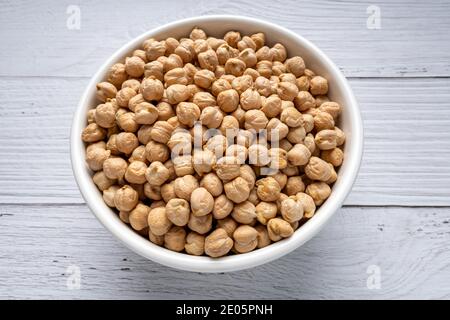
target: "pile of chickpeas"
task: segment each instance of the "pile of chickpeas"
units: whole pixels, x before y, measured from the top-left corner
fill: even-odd
[[[335,125],[342,110],[339,104],[328,99],[328,81],[307,68],[301,56],[288,57],[287,49],[280,43],[268,47],[263,32],[243,37],[238,31],[228,31],[222,39],[207,36],[201,28],[194,28],[188,38],[148,39],[125,60],[112,66],[105,81],[97,84],[97,98],[100,104],[89,110],[87,117],[88,124],[81,135],[86,147],[86,163],[93,172],[93,181],[102,193],[105,203],[116,211],[121,220],[155,244],[177,252],[214,257],[249,252],[291,236],[295,230],[313,216],[316,210],[331,194],[331,186],[337,179],[336,169],[342,164],[345,134]]]

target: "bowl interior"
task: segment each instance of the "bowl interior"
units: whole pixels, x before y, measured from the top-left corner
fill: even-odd
[[[91,210],[104,225],[108,229],[127,246],[143,256],[165,265],[180,269],[201,272],[222,272],[244,269],[271,261],[293,250],[307,241],[315,234],[342,204],[352,186],[359,168],[362,152],[362,126],[358,107],[348,83],[337,67],[316,47],[307,40],[292,32],[276,25],[252,18],[232,16],[205,16],[175,22],[150,31],[129,42],[108,59],[91,80],[81,99],[73,120],[71,143],[71,155],[74,174],[82,194]],[[95,107],[98,103],[95,98],[95,84],[105,79],[109,67],[115,63],[122,60],[135,49],[139,48],[144,40],[150,37],[158,39],[187,37],[191,29],[197,26],[205,30],[208,35],[222,37],[228,30],[236,30],[248,35],[258,32],[265,32],[267,42],[270,46],[278,42],[282,43],[287,49],[289,56],[299,55],[303,57],[308,68],[329,80],[329,98],[344,106],[339,125],[347,137],[344,152],[345,160],[338,173],[338,179],[334,185],[332,194],[311,219],[298,229],[293,236],[264,248],[243,254],[213,259],[206,257],[199,257],[173,252],[155,245],[138,235],[120,220],[117,216],[103,201],[102,196],[91,179],[91,173],[85,162],[85,148],[80,136],[86,122],[86,116],[88,109]]]

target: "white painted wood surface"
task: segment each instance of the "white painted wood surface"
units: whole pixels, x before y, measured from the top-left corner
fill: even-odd
[[[381,11],[381,30],[369,30],[366,26],[368,4],[350,1],[264,1],[236,0],[143,1],[134,5],[116,0],[106,4],[86,1],[72,2],[81,8],[81,30],[66,29],[67,3],[54,1],[2,1],[0,11],[0,298],[123,298],[127,299],[182,298],[297,298],[306,299],[369,298],[450,298],[450,129],[450,1],[374,1]],[[364,159],[357,183],[343,207],[321,233],[300,249],[275,262],[246,271],[218,275],[190,273],[171,269],[146,260],[128,250],[108,233],[90,213],[79,194],[70,169],[69,144],[70,121],[78,100],[89,79],[105,58],[125,42],[152,27],[184,17],[219,13],[251,15],[283,25],[314,41],[337,63],[348,77],[362,108],[366,139]],[[381,273],[381,289],[367,288],[367,268],[372,265],[378,266]],[[69,290],[67,286],[71,265],[79,267],[81,272],[81,289]]]

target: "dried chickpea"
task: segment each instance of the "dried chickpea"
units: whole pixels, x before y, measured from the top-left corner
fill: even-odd
[[[196,121],[200,118],[200,114],[201,112],[199,108],[196,104],[189,102],[181,102],[177,105],[176,112],[179,122],[190,127],[192,127]]]
[[[296,144],[288,151],[287,156],[287,158],[290,164],[297,166],[301,166],[307,164],[311,156],[311,152],[310,151],[305,145],[301,144]]]
[[[164,162],[168,160],[169,158],[170,153],[169,149],[166,145],[153,141],[149,141],[146,145],[146,156],[147,160],[151,162],[156,161]]]
[[[304,127],[302,126],[294,128],[290,128],[287,136],[287,140],[293,144],[296,144],[303,143],[304,139],[306,136],[306,132]]]
[[[150,78],[146,78],[142,80],[142,81],[140,89],[140,93],[141,93],[144,99],[148,101],[159,100],[163,97],[164,91],[164,87],[161,81],[157,79]]]
[[[257,194],[259,198],[263,201],[272,202],[270,201],[275,201],[279,198],[281,190],[280,186],[276,180],[274,178],[270,177],[266,177],[261,179],[256,182],[257,190]]]
[[[120,189],[120,186],[116,185],[113,185],[108,188],[104,190],[103,191],[103,196],[102,194],[103,199],[108,206],[114,208],[115,206],[114,200],[116,192]]]
[[[302,203],[298,202],[295,198],[290,198],[283,200],[281,203],[281,209],[280,207],[281,214],[284,220],[290,223],[294,223],[298,221],[302,218],[304,213]]]
[[[212,226],[212,214],[208,214],[203,216],[199,216],[191,215],[188,224],[188,226],[191,230],[203,235],[207,233],[211,230]]]
[[[298,88],[297,88],[296,84],[289,82],[279,82],[277,88],[278,86],[277,92],[278,96],[283,100],[288,101],[293,101],[297,96],[299,92]]]
[[[186,243],[184,247],[185,251],[189,254],[198,256],[203,255],[204,251],[204,249],[205,237],[195,232],[191,232],[187,235],[186,239]]]
[[[119,88],[124,81],[127,80],[128,76],[126,72],[126,67],[124,64],[120,63],[115,63],[110,69],[108,75],[107,81],[114,85],[115,87]]]
[[[339,146],[343,145],[345,142],[346,137],[345,134],[340,128],[336,127],[335,126],[334,130],[336,133],[336,145]]]
[[[330,150],[336,148],[337,144],[337,135],[335,130],[331,130],[327,129],[318,132],[315,137],[315,142],[317,146],[320,150]]]
[[[132,187],[128,185],[125,185],[118,190],[117,191],[114,196],[114,204],[117,209],[121,211],[131,211],[138,204],[139,198],[137,191],[135,191]]]
[[[256,229],[250,226],[246,225],[242,225],[237,228],[233,233],[234,243],[234,248],[237,252],[242,253],[249,252],[255,249],[258,243],[257,237],[258,233]]]
[[[190,209],[189,202],[184,199],[175,198],[168,201],[165,207],[168,220],[172,223],[177,226],[183,226],[187,225],[189,220],[190,214]]]
[[[167,121],[156,121],[153,125],[153,127],[150,134],[151,139],[155,141],[160,143],[167,144],[167,143],[171,137],[172,133],[173,132],[175,128]]]
[[[273,60],[276,61],[284,62],[285,61],[287,56],[287,52],[285,48],[282,44],[278,43],[276,43],[271,49],[273,57]]]
[[[259,94],[257,90],[252,88],[249,88],[242,93],[240,97],[240,104],[242,108],[242,109],[247,110],[256,109],[260,109],[262,103],[260,94]]]
[[[165,183],[168,179],[170,174],[168,169],[162,163],[158,161],[153,161],[150,165],[145,171],[144,177],[149,184],[155,186],[160,186]]]
[[[334,102],[323,102],[318,109],[319,111],[329,113],[334,119],[338,119],[337,118],[341,112],[341,107],[338,103]]]
[[[231,214],[232,218],[237,222],[243,224],[253,224],[256,220],[256,208],[254,204],[248,201],[243,202],[235,205]]]
[[[129,222],[133,229],[138,230],[138,231],[148,227],[148,216],[150,209],[149,207],[141,203],[138,203],[136,207],[129,213],[128,218]]]
[[[301,91],[309,91],[310,86],[310,82],[309,77],[305,76],[301,76],[296,79],[296,84],[300,92]]]
[[[301,192],[296,194],[296,197],[297,201],[301,203],[303,207],[304,215],[305,218],[310,218],[314,215],[316,208],[316,206],[312,197],[305,193]]]
[[[311,157],[308,163],[305,167],[305,175],[312,180],[322,181],[326,181],[330,179],[332,174],[332,171],[328,163],[320,158],[316,157],[312,156],[314,157]]]
[[[124,178],[130,183],[139,184],[143,184],[147,181],[146,178],[145,174],[147,169],[147,165],[144,162],[140,161],[132,161],[128,166],[125,172]]]
[[[212,196],[216,197],[220,196],[223,192],[223,186],[222,182],[218,176],[214,173],[209,173],[205,175],[204,175],[201,181],[200,182],[200,187],[202,187],[206,189]]]
[[[155,207],[155,205],[154,204],[162,199],[161,192],[161,187],[156,185],[152,185],[147,182],[144,185],[144,193],[146,197],[152,200],[156,200],[153,202],[152,201],[152,206]]]
[[[106,144],[102,141],[95,143],[89,145],[86,149],[86,161],[90,169],[94,171],[98,171],[102,169],[104,161],[109,158],[111,154],[111,150],[106,150]]]
[[[328,81],[324,78],[320,76],[315,76],[311,78],[310,83],[310,90],[311,94],[316,95],[326,95],[328,92]]]
[[[224,184],[224,190],[227,197],[229,199],[235,203],[239,203],[243,202],[248,199],[250,193],[250,189],[248,183],[245,179],[241,177],[237,177],[231,181]]]
[[[282,122],[277,118],[273,118],[268,121],[266,128],[267,132],[267,140],[272,141],[279,141],[283,139],[287,136],[289,132],[289,128],[286,124]]]
[[[223,114],[218,107],[214,107],[210,106],[212,107],[207,107],[202,110],[200,117],[200,121],[201,121],[203,125],[207,126],[209,128],[218,128],[222,122],[223,118]]]
[[[226,195],[222,194],[221,194],[214,200],[213,213],[213,217],[218,220],[226,218],[233,210],[234,206],[234,203],[230,200],[228,199]]]
[[[169,231],[172,226],[172,222],[168,219],[165,207],[158,207],[150,210],[148,216],[148,225],[150,230],[154,235],[161,236],[165,234]]]
[[[241,76],[244,72],[246,68],[246,66],[245,62],[240,59],[236,58],[231,58],[226,61],[225,66],[225,71],[227,74],[231,74],[237,77],[237,76]]]
[[[193,215],[198,216],[203,216],[208,214],[212,212],[214,204],[214,199],[212,195],[208,191],[208,190],[202,187],[196,189],[191,193],[190,202],[191,208]]]
[[[233,156],[226,156],[221,158],[220,158],[213,167],[217,175],[221,180],[225,181],[229,181],[239,176],[240,172],[240,166],[239,162],[237,158]]]
[[[305,192],[307,194],[313,199],[316,206],[320,205],[328,198],[331,193],[331,189],[329,185],[323,182],[315,182],[308,185]]]
[[[118,151],[123,153],[126,154],[131,154],[135,148],[136,149],[139,145],[139,143],[138,139],[134,133],[126,132],[122,132],[116,135],[116,144]]]
[[[144,61],[140,58],[136,56],[126,58],[125,63],[125,69],[126,73],[132,77],[138,78],[142,76],[144,72],[145,61]]]
[[[297,127],[302,126],[303,122],[303,117],[302,115],[296,108],[292,107],[288,107],[284,109],[283,109],[281,113],[280,120],[288,126],[291,127]]]
[[[305,190],[305,185],[302,179],[302,177],[298,176],[292,176],[287,179],[287,182],[285,188],[285,192],[288,196],[292,196],[295,195],[300,192],[304,192]]]
[[[94,119],[96,123],[100,126],[104,128],[110,128],[114,126],[115,124],[115,116],[116,110],[113,105],[109,102],[107,102],[103,104],[99,104],[95,109],[94,114]]]
[[[195,93],[192,99],[192,102],[197,105],[200,109],[201,110],[205,109],[205,108],[210,106],[212,107],[216,106],[216,101],[215,97],[211,94],[207,92],[199,92]]]
[[[328,113],[326,112],[321,112],[319,111],[317,115],[313,117],[314,121],[314,129],[318,132],[322,130],[329,129],[334,129],[335,125],[333,117]]]
[[[268,124],[268,120],[264,112],[260,110],[248,110],[245,114],[245,123],[244,125],[247,130],[252,129],[256,131],[266,128],[267,124]]]
[[[116,181],[113,179],[109,179],[105,174],[103,171],[97,171],[93,176],[93,181],[96,185],[99,190],[102,191],[106,190],[107,189],[113,185]]]
[[[177,157],[172,160],[173,162],[175,172],[177,176],[181,177],[186,175],[190,175],[194,174],[194,169],[192,161],[192,156],[190,155],[183,155]]]
[[[199,187],[199,185],[198,181],[194,176],[190,175],[184,175],[186,176],[176,178],[174,181],[174,191],[178,198],[180,198],[184,199],[188,201],[190,200],[191,194],[195,189]]]
[[[257,248],[262,248],[267,246],[271,244],[271,241],[269,237],[267,227],[263,225],[256,225],[255,228],[258,234],[257,235]]]
[[[235,117],[230,115],[225,115],[227,116],[224,116],[221,124],[219,128],[219,129],[224,136],[229,136],[235,133],[236,133],[239,128],[239,122]]]
[[[106,130],[98,125],[97,123],[91,123],[83,129],[82,134],[82,140],[85,142],[96,142],[102,140],[106,137]]]
[[[341,165],[342,164],[344,155],[342,150],[338,148],[333,148],[335,149],[325,150],[321,152],[321,158],[325,161],[329,162],[330,163],[335,167],[337,167]]]
[[[301,57],[297,56],[296,56],[286,60],[285,63],[287,71],[293,74],[297,77],[299,77],[303,75],[305,70],[305,65],[304,61]]]
[[[117,93],[117,88],[112,84],[108,82],[101,82],[96,85],[97,89],[97,91],[96,95],[97,99],[101,101],[101,102],[105,102],[115,97]]]
[[[274,118],[278,116],[281,112],[281,105],[282,103],[280,97],[277,95],[273,95],[268,97],[262,102],[261,111],[269,118]]]
[[[298,110],[302,112],[315,107],[315,101],[313,96],[307,91],[299,91],[298,95],[294,98],[294,102],[295,106]]]
[[[218,257],[226,255],[230,251],[233,246],[233,240],[230,238],[225,230],[221,228],[218,228],[205,238],[205,253],[209,256],[214,257]]]
[[[218,94],[217,99],[217,103],[221,110],[225,112],[231,112],[235,111],[238,106],[240,100],[239,95],[237,91],[233,89],[229,89],[222,91]]]
[[[186,85],[190,82],[186,74],[186,72],[184,68],[178,67],[179,68],[174,68],[164,74],[164,77],[165,87],[168,87],[175,84],[182,85]]]
[[[248,149],[248,153],[249,163],[256,167],[264,166],[270,163],[271,159],[269,155],[269,152],[266,146],[261,144],[252,144]]]
[[[164,245],[167,249],[178,252],[183,251],[185,247],[186,239],[186,231],[181,227],[177,226],[173,226],[168,232],[164,234]]]
[[[195,149],[193,159],[192,157],[193,168],[197,174],[202,175],[211,171],[216,161],[216,158],[213,152],[207,149],[203,150],[196,150]]]
[[[108,178],[111,179],[122,179],[124,176],[127,169],[128,164],[127,163],[124,159],[117,157],[113,158],[110,158],[106,159],[103,163],[103,171]]]
[[[136,122],[135,117],[135,113],[131,112],[117,112],[116,115],[116,119],[117,123],[121,129],[127,132],[136,132],[139,128],[139,124]]]
[[[176,198],[176,195],[174,189],[174,184],[173,180],[162,185],[160,189],[160,193],[162,198],[165,203],[167,203],[171,200]]]
[[[148,124],[148,125],[152,124],[157,120],[158,116],[158,109],[153,105],[149,103],[145,102],[140,102],[135,108],[135,119],[136,123],[141,124]]]
[[[164,244],[164,235],[160,236],[158,236],[154,234],[149,230],[148,235],[149,233],[149,240],[153,243],[159,246],[163,246]]]
[[[293,233],[293,229],[291,225],[286,221],[280,218],[274,218],[268,221],[267,227],[269,238],[273,241],[278,241],[284,238],[290,237]]]
[[[257,204],[255,209],[256,211],[256,217],[257,219],[261,224],[266,225],[269,220],[276,217],[278,209],[276,204],[272,202],[268,202],[262,201]]]
[[[280,169],[284,169],[287,165],[288,164],[287,159],[287,153],[284,149],[278,148],[271,148],[269,151],[269,156],[270,160],[269,167],[276,170]]]

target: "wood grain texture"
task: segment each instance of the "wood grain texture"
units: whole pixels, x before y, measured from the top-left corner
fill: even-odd
[[[233,0],[229,1],[214,0],[158,1],[141,1],[132,5],[127,2],[116,0],[105,3],[82,0],[75,3],[81,9],[81,30],[70,30],[66,27],[68,2],[41,0],[38,5],[31,5],[29,1],[2,1],[0,16],[0,76],[89,76],[116,50],[129,40],[146,31],[165,23],[188,17],[211,14],[233,14],[248,15],[280,24],[308,38],[325,51],[348,76],[366,77],[371,76],[450,76],[450,35],[449,2],[437,0],[429,1],[374,1],[367,3],[351,1],[306,1],[288,0],[281,3],[274,1]],[[369,5],[377,5],[381,11],[381,29],[371,30],[366,27],[369,15],[366,11]]]
[[[37,205],[17,206],[3,205],[0,209],[0,221],[2,228],[0,235],[0,298],[86,298],[161,299],[237,299],[241,298],[306,299],[345,299],[450,298],[450,254],[448,250],[450,213],[448,208],[342,208],[319,234],[304,246],[277,261],[249,270],[223,274],[204,274],[179,271],[160,265],[134,254],[115,239],[98,223],[85,205],[58,206],[41,206]],[[69,274],[67,268],[72,265],[79,266],[81,273],[81,290],[69,290],[66,285]],[[377,265],[381,272],[381,289],[367,289],[367,268],[371,265]]]
[[[420,79],[351,79],[351,85],[359,101],[364,119],[365,137],[365,152],[359,176],[352,193],[346,201],[346,205],[406,205],[437,206],[450,205],[450,122],[450,79]],[[85,78],[11,78],[0,78],[0,94],[3,98],[0,109],[0,184],[9,187],[0,189],[0,203],[83,203],[72,175],[69,156],[69,140],[71,119],[82,91],[89,80]]]

